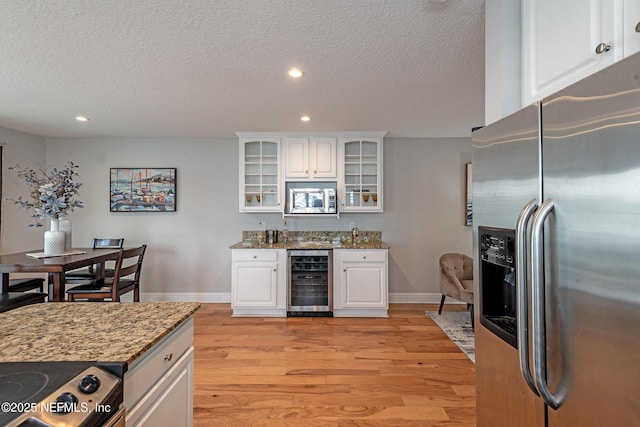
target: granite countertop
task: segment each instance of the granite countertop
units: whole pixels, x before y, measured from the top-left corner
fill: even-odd
[[[288,232],[288,239],[287,243],[282,243],[282,237],[279,243],[261,245],[257,243],[259,240],[257,231],[244,231],[242,237],[243,240],[230,246],[230,249],[316,249],[324,250],[331,249],[389,249],[389,246],[382,241],[382,233],[379,231],[360,231],[359,238],[355,244],[351,244],[351,233],[342,231],[292,231]],[[332,244],[335,240],[342,242],[340,246]]]
[[[252,241],[250,245],[246,246],[243,242],[236,243],[230,246],[230,249],[312,249],[389,249],[388,245],[381,241],[370,241],[368,242],[360,241],[354,244],[349,243],[339,246],[335,246],[330,242],[324,242],[320,241],[314,242],[295,242],[268,244],[261,245]]]
[[[194,314],[200,307],[200,303],[148,302],[123,302],[119,303],[103,302],[61,302],[35,304],[0,313],[0,362],[57,361],[85,361],[131,363],[170,332]]]

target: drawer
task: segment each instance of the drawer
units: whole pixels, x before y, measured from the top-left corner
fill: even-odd
[[[278,257],[278,252],[273,250],[234,250],[232,256],[233,261],[277,261]]]
[[[138,359],[134,361],[125,374],[124,389],[124,403],[127,410],[131,410],[140,400],[156,383],[180,358],[193,344],[193,338],[194,322],[192,317],[170,333]]]
[[[387,251],[385,250],[342,250],[340,254],[341,261],[345,261],[370,262],[385,262],[387,257]]]

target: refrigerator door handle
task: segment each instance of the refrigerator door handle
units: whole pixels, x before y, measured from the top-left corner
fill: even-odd
[[[543,225],[547,217],[554,208],[554,203],[552,199],[547,199],[542,204],[534,216],[532,226],[531,244],[532,304],[532,320],[533,354],[534,372],[538,390],[547,404],[554,409],[558,409],[560,402],[558,398],[552,394],[546,381],[546,336],[545,313],[545,293],[543,276],[544,272],[543,247],[542,243],[543,237]]]
[[[527,228],[529,221],[534,214],[538,206],[537,199],[532,199],[523,208],[518,217],[516,225],[516,284],[517,306],[516,314],[517,334],[517,343],[521,374],[528,386],[535,395],[540,396],[531,372],[529,357],[528,321],[529,315],[529,302],[527,288],[527,263],[528,253],[527,249],[528,241]]]

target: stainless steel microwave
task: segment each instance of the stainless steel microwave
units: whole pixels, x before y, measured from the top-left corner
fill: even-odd
[[[287,182],[286,187],[287,191],[286,214],[337,214],[336,183],[296,182]]]

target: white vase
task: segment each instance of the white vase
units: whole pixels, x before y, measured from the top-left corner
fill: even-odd
[[[72,224],[70,220],[66,217],[61,217],[58,221],[58,230],[64,232],[65,236],[65,243],[64,248],[65,252],[71,251],[72,247]]]
[[[46,256],[51,255],[58,255],[64,253],[65,249],[65,233],[59,230],[59,224],[58,219],[51,219],[51,225],[50,230],[44,233],[44,253]]]

